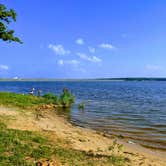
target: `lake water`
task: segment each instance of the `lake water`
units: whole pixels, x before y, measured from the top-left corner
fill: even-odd
[[[112,81],[57,81],[55,82],[0,82],[0,91],[6,91],[22,93],[28,93],[33,87],[37,89],[41,89],[43,93],[51,92],[53,93],[60,94],[63,88],[66,87],[70,89],[76,98],[76,102],[71,109],[69,117],[72,122],[80,126],[85,127],[92,128],[97,130],[124,136],[131,140],[139,143],[143,145],[155,148],[159,148],[166,151],[166,82],[162,81],[143,81],[141,82],[131,81],[124,82]],[[85,110],[78,110],[78,103],[84,102],[86,106],[85,105]]]

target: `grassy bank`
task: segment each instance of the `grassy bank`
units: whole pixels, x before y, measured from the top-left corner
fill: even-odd
[[[62,141],[57,140],[57,142],[51,143],[48,139],[48,138],[41,136],[41,134],[33,132],[28,131],[24,131],[9,129],[6,128],[5,124],[1,122],[0,125],[0,143],[1,141],[0,148],[0,165],[6,166],[10,165],[17,166],[23,165],[26,166],[34,165],[38,162],[42,160],[42,161],[46,161],[48,160],[53,163],[60,163],[65,165],[65,164],[73,166],[76,165],[95,165],[102,164],[100,165],[109,164],[122,165],[124,161],[122,157],[109,156],[96,156],[91,153],[87,153],[69,148],[62,145]]]
[[[47,104],[50,104],[61,107],[70,107],[74,102],[74,96],[69,92],[64,90],[62,94],[59,96],[57,96],[53,94],[49,93],[39,97],[37,96],[30,95],[26,94],[21,94],[6,92],[0,92],[0,104],[3,105],[9,106],[13,106],[21,108],[31,108],[35,106]]]
[[[6,114],[0,115],[0,165],[5,166],[9,165],[14,166],[18,166],[22,165],[26,166],[35,165],[38,163],[51,163],[54,165],[60,165],[79,166],[83,165],[87,166],[108,165],[113,165],[118,166],[125,165],[126,159],[121,155],[114,154],[108,155],[97,153],[93,153],[93,151],[76,150],[70,145],[70,141],[62,138],[57,137],[51,140],[52,134],[50,130],[36,131],[30,131],[31,129],[29,126],[28,130],[20,130],[16,128],[21,125],[16,125],[18,123],[20,114],[7,116]],[[69,96],[66,97],[64,93],[59,97],[56,97],[49,94],[41,97],[12,93],[0,92],[0,105],[7,107],[9,106],[13,108],[15,107],[19,110],[25,109],[25,111],[21,113],[21,119],[24,118],[20,123],[23,126],[28,124],[26,119],[30,118],[26,115],[30,107],[33,114],[33,109],[35,110],[36,106],[53,104],[56,105],[63,105],[68,102]],[[11,121],[15,126],[15,129],[8,128],[7,126]],[[111,152],[117,145],[113,145],[109,147]],[[79,138],[79,141],[83,142],[84,140]],[[36,120],[36,123],[41,120],[40,119]],[[34,123],[33,120],[30,124]]]

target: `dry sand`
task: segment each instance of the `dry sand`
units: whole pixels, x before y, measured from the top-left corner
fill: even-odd
[[[80,150],[89,151],[97,154],[101,154],[110,155],[109,146],[113,143],[114,138],[108,137],[101,133],[96,132],[96,131],[75,126],[70,123],[64,118],[56,114],[55,111],[46,110],[42,110],[42,116],[37,120],[34,114],[34,111],[21,111],[21,112],[16,109],[12,108],[8,108],[1,106],[0,109],[0,116],[8,116],[8,126],[10,128],[22,130],[39,131],[44,133],[48,131],[51,132],[50,139],[55,139],[55,137],[59,139],[65,139],[69,141],[72,148]],[[142,147],[137,144],[131,144],[127,143],[127,140],[118,139],[118,143],[125,145],[121,154],[130,159],[130,162],[126,165],[135,166],[166,166],[166,152],[155,151]],[[9,117],[14,117],[10,119]]]

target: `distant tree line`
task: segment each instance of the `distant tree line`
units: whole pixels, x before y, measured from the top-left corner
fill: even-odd
[[[142,77],[131,77],[127,78],[100,78],[95,80],[105,80],[120,81],[166,81],[166,78],[152,78],[148,77],[150,78]]]

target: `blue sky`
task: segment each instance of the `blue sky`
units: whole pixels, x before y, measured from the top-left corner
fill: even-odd
[[[38,78],[90,78],[113,77],[166,77],[166,0],[160,0],[98,0],[49,0],[45,1],[37,0],[1,0],[7,7],[15,9],[18,15],[16,23],[12,23],[11,27],[15,29],[16,35],[20,37],[24,43],[22,45],[15,43],[5,43],[0,40],[0,77],[7,77]]]

